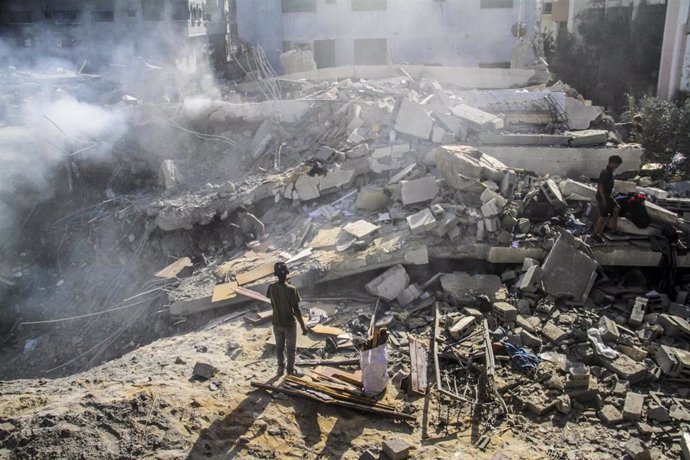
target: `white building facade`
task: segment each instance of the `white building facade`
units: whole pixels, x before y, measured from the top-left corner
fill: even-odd
[[[511,58],[511,53],[517,39],[514,34],[516,24],[522,23],[529,36],[537,24],[537,0],[237,0],[237,14],[240,39],[263,47],[269,60],[279,70],[279,54],[290,49],[307,49],[313,52],[318,68],[346,65],[369,65],[399,63],[476,67],[509,67]]]

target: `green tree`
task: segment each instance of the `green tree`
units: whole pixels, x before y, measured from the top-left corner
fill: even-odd
[[[639,5],[633,19],[633,7],[605,7],[605,0],[592,0],[589,7],[577,16],[578,34],[561,34],[549,51],[551,69],[557,78],[569,84],[596,103],[618,113],[626,109],[628,94],[638,98],[653,92],[657,82],[666,9],[666,5],[650,5],[643,1]]]

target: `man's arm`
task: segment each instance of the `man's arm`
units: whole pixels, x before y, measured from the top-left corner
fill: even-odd
[[[299,306],[299,301],[301,301],[301,297],[296,289],[294,291],[294,297],[292,304],[293,315],[294,315],[299,323],[304,336],[309,332],[304,322]]]
[[[601,202],[605,202],[607,201],[607,197],[605,196],[603,188],[603,184],[600,182],[597,187],[597,195],[596,193],[597,198],[599,198]]]

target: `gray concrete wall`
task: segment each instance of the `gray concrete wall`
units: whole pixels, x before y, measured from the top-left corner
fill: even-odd
[[[627,149],[595,148],[531,147],[499,146],[480,146],[481,151],[498,159],[509,167],[529,170],[541,175],[552,174],[576,179],[582,176],[594,178],[599,176],[600,171],[604,168],[610,155],[617,154],[624,160],[620,170],[637,170],[641,165],[642,149],[633,148]]]

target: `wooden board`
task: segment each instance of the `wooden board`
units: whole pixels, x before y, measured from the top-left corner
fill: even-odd
[[[264,295],[256,291],[241,287],[237,287],[236,290],[237,293],[247,297],[249,297],[262,302],[270,305],[271,303],[270,299]]]
[[[316,374],[334,378],[358,387],[362,388],[362,378],[361,369],[354,372],[348,372],[344,370],[326,366],[318,366],[312,371]]]
[[[336,337],[340,335],[345,334],[344,330],[334,327],[318,324],[310,328],[311,332],[320,335],[327,335]]]
[[[161,270],[154,275],[155,277],[164,278],[175,278],[177,275],[183,268],[192,266],[193,265],[189,257],[183,257],[174,262]]]
[[[254,312],[248,313],[245,317],[244,315],[244,320],[246,323],[254,326],[262,324],[271,320],[273,315],[272,310],[269,310],[261,312]]]
[[[427,390],[427,372],[428,350],[424,343],[423,343],[415,337],[409,336],[409,348],[411,364],[411,388],[413,392],[424,395]]]
[[[237,282],[232,281],[230,282],[216,285],[213,290],[211,302],[217,302],[227,300],[236,297],[237,293],[236,290],[238,286]]]
[[[241,286],[252,282],[273,274],[274,270],[274,262],[269,262],[258,266],[246,272],[238,274],[236,278],[237,283]]]

